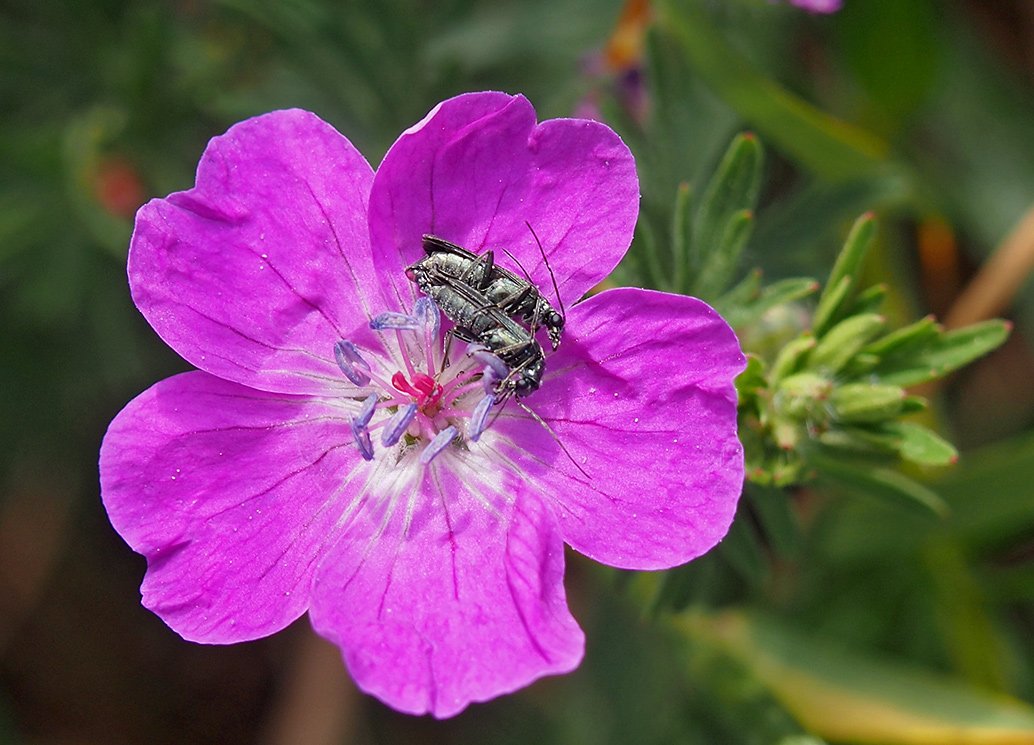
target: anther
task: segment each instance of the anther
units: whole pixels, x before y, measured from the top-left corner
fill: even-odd
[[[431,334],[432,338],[437,338],[440,328],[440,313],[436,305],[430,297],[422,296],[415,301],[413,315],[424,328]]]
[[[361,355],[354,344],[346,340],[336,342],[334,349],[335,360],[343,373],[352,383],[358,386],[366,386],[371,380],[369,373],[370,366]]]
[[[375,330],[415,330],[421,328],[421,322],[414,316],[402,313],[394,312],[384,312],[374,317],[370,322],[370,327]]]
[[[366,427],[372,419],[379,396],[375,393],[371,393],[363,402],[356,416],[353,420],[354,424],[361,427]]]
[[[475,347],[472,352],[468,352],[474,359],[483,364],[491,371],[496,380],[500,380],[505,378],[509,375],[510,371],[506,364],[496,355],[481,347]]]
[[[384,429],[381,440],[383,446],[389,447],[397,443],[407,429],[417,413],[418,407],[414,402],[401,407],[390,419]]]
[[[351,425],[351,430],[355,441],[360,453],[365,460],[369,461],[373,460],[374,454],[369,431],[365,425],[358,425],[354,419]]]
[[[457,427],[451,425],[438,433],[426,447],[422,452],[419,458],[420,464],[427,465],[451,443],[458,433]]]
[[[481,435],[487,427],[488,417],[492,406],[495,402],[495,396],[492,394],[488,394],[481,399],[475,407],[471,415],[468,436],[471,441],[478,441]]]

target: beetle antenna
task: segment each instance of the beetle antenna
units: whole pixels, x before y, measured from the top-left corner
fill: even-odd
[[[537,244],[543,259],[544,264],[550,276],[552,285],[560,308],[561,315],[566,318],[566,310],[563,303],[555,276],[541,242],[529,221],[525,220],[525,223],[533,236]]]
[[[546,421],[541,418],[538,414],[518,399],[514,398],[515,403],[524,411],[530,415],[536,422],[542,426],[553,439],[571,462],[587,479],[591,480],[592,477],[577,463],[569,451]]]

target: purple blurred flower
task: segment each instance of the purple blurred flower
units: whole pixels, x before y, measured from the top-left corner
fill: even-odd
[[[789,0],[790,3],[804,10],[814,13],[833,13],[839,11],[842,5],[842,0]]]
[[[161,381],[129,403],[110,425],[100,454],[103,501],[116,531],[148,561],[142,602],[187,640],[227,644],[270,635],[308,611],[315,630],[337,643],[358,686],[401,711],[444,716],[579,664],[585,639],[565,604],[563,542],[608,565],[634,569],[669,568],[702,554],[723,537],[732,519],[743,476],[732,381],[744,364],[735,336],[714,311],[695,299],[636,289],[611,290],[573,304],[618,263],[630,242],[639,204],[633,156],[612,130],[594,121],[537,119],[527,99],[479,92],[445,101],[397,140],[375,174],[349,141],[310,112],[279,111],[243,122],[211,141],[200,163],[195,188],[151,201],[139,211],[128,260],[133,299],[161,338],[199,369]],[[511,402],[493,408],[485,421],[484,358],[454,342],[447,368],[438,313],[405,276],[404,268],[422,256],[420,234],[433,233],[476,250],[505,246],[543,288],[552,286],[526,220],[540,236],[569,310],[563,345],[550,356],[542,388],[527,400],[569,451]]]

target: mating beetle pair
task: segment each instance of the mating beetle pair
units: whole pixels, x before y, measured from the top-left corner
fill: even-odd
[[[454,324],[453,335],[464,341],[480,343],[504,363],[510,373],[498,383],[495,392],[500,400],[514,394],[519,397],[526,396],[539,388],[545,368],[544,352],[534,335],[540,325],[546,329],[553,349],[558,347],[564,324],[564,312],[555,310],[530,280],[496,264],[493,250],[479,255],[434,235],[423,235],[422,243],[426,256],[406,269],[407,277],[418,285]]]

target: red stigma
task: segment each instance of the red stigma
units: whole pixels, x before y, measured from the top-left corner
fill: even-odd
[[[413,397],[415,401],[421,409],[432,407],[439,402],[444,389],[432,377],[417,371],[413,376],[412,382],[405,377],[401,371],[394,373],[391,379],[392,384],[396,389]]]

